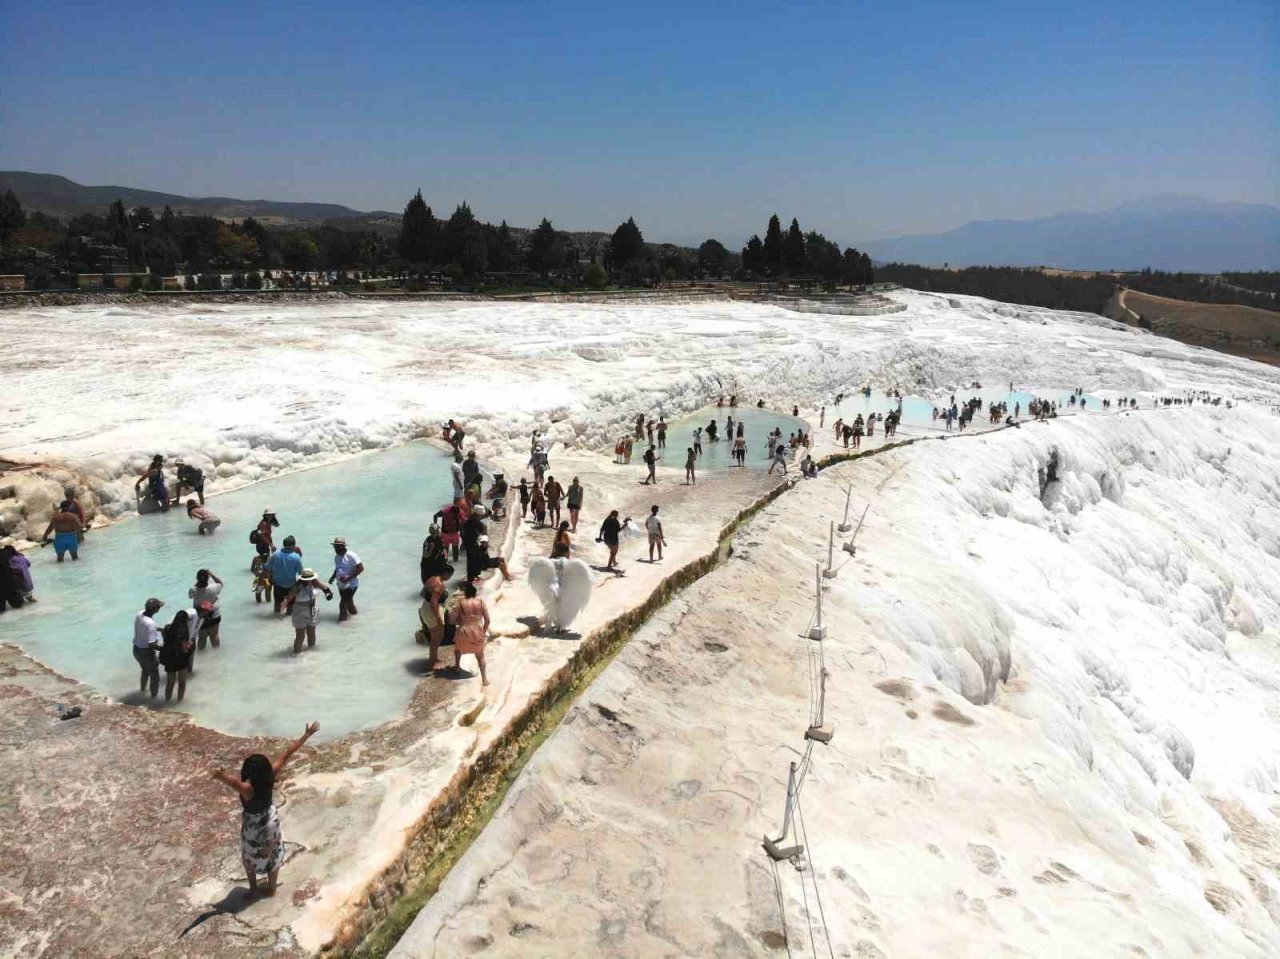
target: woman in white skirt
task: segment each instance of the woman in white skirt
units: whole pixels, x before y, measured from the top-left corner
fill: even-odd
[[[332,600],[333,592],[319,580],[312,568],[304,568],[298,580],[286,595],[285,608],[289,611],[295,632],[293,651],[296,655],[302,651],[304,638],[309,649],[314,647],[316,642],[316,627],[318,623],[318,594],[322,592],[327,600]]]
[[[262,894],[270,896],[275,894],[279,869],[284,859],[284,850],[278,814],[273,800],[275,784],[288,760],[319,728],[319,722],[312,722],[305,727],[305,732],[272,762],[265,754],[255,753],[245,759],[238,779],[217,769],[212,771],[212,777],[238,792],[242,808],[241,853],[252,896],[258,893],[258,875],[266,875],[266,884]]]

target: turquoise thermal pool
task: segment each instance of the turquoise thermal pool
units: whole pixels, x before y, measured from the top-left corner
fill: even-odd
[[[0,616],[0,640],[15,643],[48,666],[122,701],[184,711],[200,723],[234,734],[297,734],[306,720],[320,719],[325,738],[370,727],[404,712],[426,655],[412,640],[417,624],[421,546],[432,514],[448,501],[452,486],[446,453],[419,442],[274,479],[207,500],[223,524],[213,536],[200,536],[183,508],[129,519],[88,534],[77,562],[56,563],[52,547],[28,550],[39,602]],[[332,538],[343,535],[365,565],[356,602],[360,614],[339,626],[336,600],[322,604],[317,646],[295,657],[290,651],[294,633],[287,617],[273,617],[270,603],[255,604],[249,567],[256,548],[247,539],[265,507],[274,508],[281,523],[275,542],[292,533],[303,550],[303,560],[325,581],[333,571]],[[165,707],[162,696],[154,700],[138,695],[139,669],[131,657],[132,620],[149,596],[166,601],[156,621],[162,625],[189,604],[188,591],[202,566],[223,577],[221,649],[198,652],[184,703]]]
[[[703,429],[702,445],[703,453],[696,466],[699,471],[726,469],[734,466],[731,455],[733,443],[726,429],[726,421],[732,415],[735,433],[739,422],[744,425],[744,437],[747,443],[746,466],[768,468],[767,435],[776,428],[781,429],[783,440],[799,429],[808,430],[809,426],[804,420],[771,410],[755,408],[708,407],[673,421],[668,426],[666,448],[662,453],[664,466],[683,469],[688,448],[693,444],[692,431],[700,425]],[[711,443],[705,429],[713,419],[717,422],[719,442]],[[636,441],[632,462],[640,462],[645,447],[643,441]]]

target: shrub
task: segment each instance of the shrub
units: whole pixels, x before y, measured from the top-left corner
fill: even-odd
[[[363,290],[368,293],[376,292],[377,288],[375,284],[371,282],[364,282],[363,285]]]
[[[592,262],[587,266],[585,274],[585,279],[587,286],[593,289],[603,289],[608,283],[609,279],[609,275],[602,265],[596,262]]]
[[[184,283],[184,288],[188,291],[194,291],[198,288],[196,276],[189,274],[185,276]]]
[[[262,288],[263,284],[263,278],[259,272],[253,271],[248,274],[245,278],[245,283],[248,289],[258,290]]]
[[[143,286],[143,277],[136,275],[131,276],[128,285],[130,292],[140,292]]]
[[[230,285],[232,289],[244,289],[246,286],[246,280],[245,275],[241,272],[237,271],[230,276]]]

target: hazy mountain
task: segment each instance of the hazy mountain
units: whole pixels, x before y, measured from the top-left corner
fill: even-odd
[[[1069,212],[1039,219],[975,221],[945,233],[909,236],[867,242],[866,247],[876,261],[959,266],[983,265],[1052,266],[1067,269],[1136,270],[1148,267],[1161,270],[1215,273],[1224,270],[1267,270],[1280,268],[1280,210],[1267,205],[1217,202],[1181,197],[1158,197],[1131,202],[1097,213]]]
[[[187,213],[239,219],[250,216],[266,221],[312,223],[333,219],[354,219],[359,222],[367,218],[380,218],[393,215],[385,213],[363,213],[338,204],[239,199],[226,197],[191,197],[118,186],[84,186],[59,175],[0,170],[0,192],[11,189],[26,209],[64,217],[85,213],[101,214],[118,198],[128,207],[149,206],[158,214],[167,204],[177,213]]]

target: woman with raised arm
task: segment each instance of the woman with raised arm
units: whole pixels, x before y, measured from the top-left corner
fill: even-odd
[[[275,894],[279,869],[284,860],[284,849],[277,809],[273,801],[274,786],[287,762],[320,728],[318,721],[305,726],[304,734],[283,751],[272,763],[265,754],[255,753],[245,758],[238,778],[216,769],[211,771],[212,777],[238,792],[242,807],[241,851],[251,895],[258,894],[258,874],[267,876],[263,895],[271,896]]]

